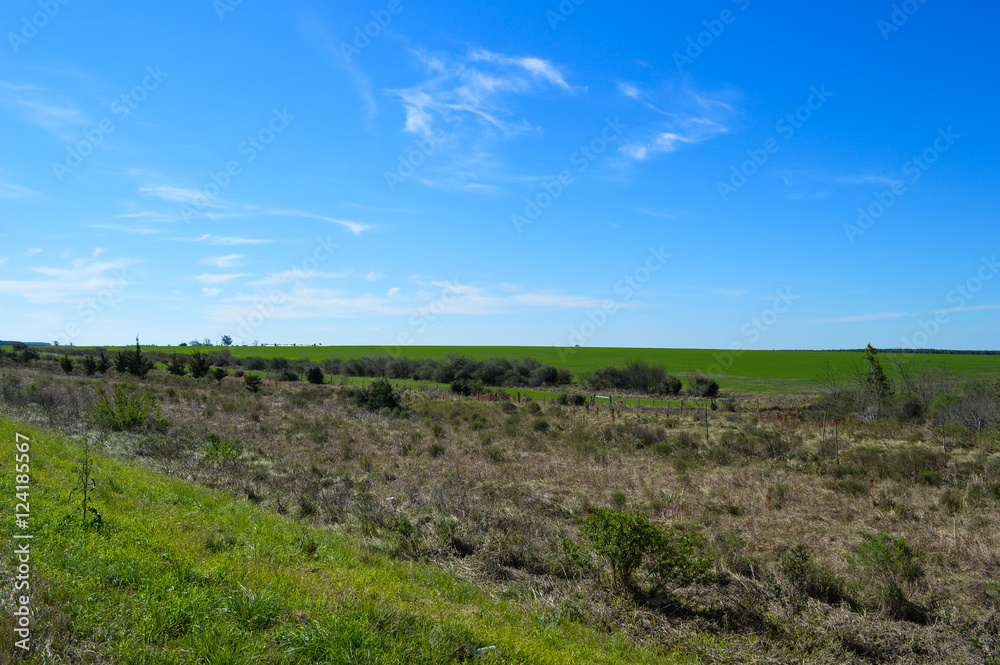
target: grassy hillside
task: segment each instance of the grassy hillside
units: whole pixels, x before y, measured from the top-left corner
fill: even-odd
[[[864,356],[860,353],[813,351],[746,351],[734,358],[728,351],[696,349],[572,348],[544,347],[499,347],[477,346],[458,347],[424,346],[385,347],[379,346],[348,346],[282,347],[230,347],[235,357],[250,356],[304,358],[317,362],[327,358],[345,359],[389,353],[411,358],[444,358],[455,355],[478,359],[531,357],[543,363],[570,369],[576,376],[609,365],[621,366],[631,360],[643,360],[666,367],[672,373],[703,372],[717,378],[724,390],[754,392],[810,392],[819,389],[829,364],[839,376],[850,376]],[[893,358],[913,359],[916,363],[945,367],[957,376],[971,378],[1000,375],[1000,356],[954,354],[910,355],[882,354],[883,362],[891,376]],[[143,347],[148,351],[192,351],[196,349],[173,347]]]
[[[586,628],[553,612],[531,610],[527,605],[498,600],[467,582],[460,582],[435,565],[403,563],[380,553],[378,542],[304,525],[241,500],[94,453],[92,502],[103,524],[85,529],[81,526],[79,493],[73,493],[82,448],[59,435],[0,418],[0,437],[10,463],[17,432],[30,438],[31,487],[29,528],[31,548],[32,657],[16,659],[28,663],[50,662],[39,655],[42,645],[74,662],[123,663],[442,663],[467,661],[482,647],[495,646],[486,663],[669,663],[693,661],[653,654],[617,636]],[[3,540],[7,545],[0,572],[4,608],[12,607],[15,561],[12,556],[13,464],[5,463],[0,473]],[[0,619],[0,654],[14,654],[14,619],[6,608]]]

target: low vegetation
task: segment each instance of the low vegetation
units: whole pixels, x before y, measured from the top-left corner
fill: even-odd
[[[51,439],[45,475],[47,512],[81,515],[73,472],[85,441],[95,449],[89,502],[104,522],[64,534],[57,519],[46,537],[78,554],[53,561],[38,604],[54,622],[53,647],[66,662],[99,652],[106,660],[168,662],[182,652],[220,663],[227,648],[249,662],[324,662],[330,651],[296,651],[291,644],[338,644],[370,653],[374,662],[460,662],[495,644],[495,662],[673,662],[681,653],[688,662],[933,663],[995,662],[999,654],[1000,436],[990,378],[936,383],[941,375],[918,366],[884,369],[887,386],[865,372],[838,378],[816,397],[717,393],[718,409],[592,405],[571,392],[546,404],[465,384],[468,390],[403,388],[382,377],[365,387],[283,380],[251,370],[212,381],[155,369],[144,378],[114,371],[66,374],[58,360],[8,359],[0,367],[0,410]],[[389,570],[462,587],[461,601],[438,588],[379,582]],[[211,581],[188,584],[166,567],[163,551]],[[899,407],[906,394],[931,405],[917,414]],[[85,564],[115,573],[83,581]],[[860,369],[885,360],[877,352],[858,356]],[[99,600],[92,609],[75,609],[88,592]],[[120,540],[144,550],[98,549]],[[123,631],[129,620],[144,627],[131,639]],[[398,605],[401,613],[391,620],[379,612]]]

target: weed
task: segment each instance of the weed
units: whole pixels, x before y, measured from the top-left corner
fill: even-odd
[[[70,494],[71,499],[74,494],[79,492],[80,496],[81,525],[85,530],[92,526],[99,527],[104,523],[101,513],[91,505],[91,492],[96,489],[96,481],[93,476],[93,469],[94,463],[90,453],[91,447],[90,439],[85,438],[82,445],[82,456],[78,459],[78,463],[75,471],[76,481]]]

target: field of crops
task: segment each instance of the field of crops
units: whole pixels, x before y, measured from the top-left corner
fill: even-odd
[[[475,359],[531,357],[543,363],[570,369],[576,377],[604,366],[621,366],[632,360],[640,360],[666,367],[669,372],[679,375],[700,371],[717,379],[725,392],[780,392],[787,393],[814,392],[820,388],[830,366],[842,379],[852,376],[864,357],[860,352],[805,351],[751,351],[737,352],[697,349],[523,347],[463,346],[408,346],[389,348],[381,346],[268,346],[264,347],[229,347],[235,357],[249,356],[303,358],[318,362],[328,358],[345,359],[384,354],[415,358],[446,358],[451,354]],[[912,360],[919,365],[943,366],[956,376],[968,379],[1000,376],[1000,356],[956,354],[907,354],[898,357]],[[143,347],[148,351],[175,351],[216,350],[221,347]],[[890,375],[894,374],[892,361],[898,355],[882,354],[883,363]]]

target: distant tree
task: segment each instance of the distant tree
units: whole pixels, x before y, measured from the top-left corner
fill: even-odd
[[[188,343],[187,342],[183,342],[178,345],[181,347],[187,347],[188,345]]]
[[[324,379],[324,373],[320,367],[315,365],[308,368],[306,372],[306,378],[309,383],[316,384],[322,384]]]
[[[228,335],[223,335],[221,339],[221,342],[223,346],[231,346],[233,342],[232,337]]]
[[[60,365],[64,372],[68,374],[72,373],[74,366],[74,361],[67,356],[63,356],[59,361]]]
[[[109,359],[107,357],[104,349],[100,349],[98,358],[96,362],[96,368],[97,372],[102,374],[106,373],[111,366]]]
[[[205,346],[211,346],[212,344],[210,338],[205,338],[203,343],[204,343]]]
[[[116,371],[123,374],[128,373],[143,379],[155,365],[144,357],[142,353],[138,337],[137,336],[135,351],[122,351],[117,353],[114,362]]]
[[[196,339],[195,340],[191,340],[187,345],[193,347],[195,347],[200,346],[200,342]]]
[[[191,375],[197,379],[207,376],[211,368],[211,364],[207,355],[200,352],[196,352],[190,356],[189,367]]]
[[[260,392],[262,387],[262,378],[258,375],[245,374],[244,381],[246,389],[252,394],[256,394]]]
[[[170,374],[177,376],[184,376],[187,372],[187,367],[183,360],[181,360],[178,354],[174,353],[171,362],[167,364],[167,369]]]
[[[877,399],[882,400],[889,398],[893,393],[890,380],[885,374],[878,356],[877,350],[870,344],[868,344],[865,353],[865,371],[864,375],[865,381],[869,389]]]

